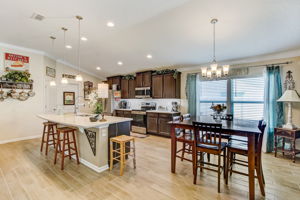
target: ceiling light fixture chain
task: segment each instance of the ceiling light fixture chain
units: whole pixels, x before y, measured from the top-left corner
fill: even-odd
[[[80,16],[78,15],[77,14],[76,19],[78,19],[78,50],[77,55],[78,53],[77,57],[78,55],[78,75],[76,77],[76,81],[82,81],[82,76],[80,74],[80,54],[81,38],[81,20],[82,20],[84,19]]]
[[[52,36],[50,36],[51,41],[52,45],[52,52],[54,55],[54,44],[56,37]],[[56,86],[56,82],[54,78],[52,78],[52,79],[49,84],[51,85],[49,86]],[[55,64],[56,66],[56,61]]]
[[[63,55],[63,64],[65,61],[66,47],[66,32],[68,29],[64,27],[60,28],[63,30],[64,36],[63,35],[64,39],[63,37],[64,42]],[[64,78],[63,70],[64,71],[62,68],[62,76],[61,83],[64,84],[68,84],[68,80],[65,76]]]
[[[215,53],[216,49],[215,46],[216,48],[216,38],[215,34],[216,36],[215,24],[219,21],[216,19],[212,19],[211,22],[213,25],[213,62],[216,62],[216,57]]]

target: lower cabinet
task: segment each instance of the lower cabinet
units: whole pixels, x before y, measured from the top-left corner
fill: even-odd
[[[170,124],[169,126],[168,122],[172,121],[173,116],[177,116],[181,114],[179,113],[172,114],[162,113],[147,113],[147,133],[153,134],[170,137]]]

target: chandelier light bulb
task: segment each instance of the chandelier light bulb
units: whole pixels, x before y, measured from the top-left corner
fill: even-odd
[[[229,67],[231,66],[228,65],[224,65],[223,67],[223,71],[224,75],[228,75],[229,71]]]
[[[221,69],[217,69],[216,75],[218,79],[219,78],[222,76],[222,70]]]
[[[83,79],[81,75],[79,73],[77,76],[76,74],[76,79],[75,77],[76,81],[80,82],[84,80]]]
[[[67,78],[64,77],[61,79],[61,83],[64,84],[68,84],[68,82]]]
[[[50,86],[56,86],[56,82],[54,81],[50,81]]]
[[[204,77],[208,76],[207,75],[207,67],[202,67],[201,70],[203,78]]]
[[[217,67],[218,67],[217,63],[214,63],[210,65],[211,69],[211,70],[213,73],[217,71]]]
[[[212,72],[213,71],[209,70],[207,72],[207,77],[210,78],[212,77]]]

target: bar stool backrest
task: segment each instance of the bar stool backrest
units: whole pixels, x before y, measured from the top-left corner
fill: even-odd
[[[221,147],[221,144],[222,124],[206,123],[197,122],[193,122],[194,132],[194,142],[197,147],[199,144],[208,145],[217,146],[220,151]]]

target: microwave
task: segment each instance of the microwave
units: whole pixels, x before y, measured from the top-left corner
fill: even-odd
[[[139,88],[135,88],[135,98],[150,98],[151,96],[151,88],[149,87],[141,87]]]

